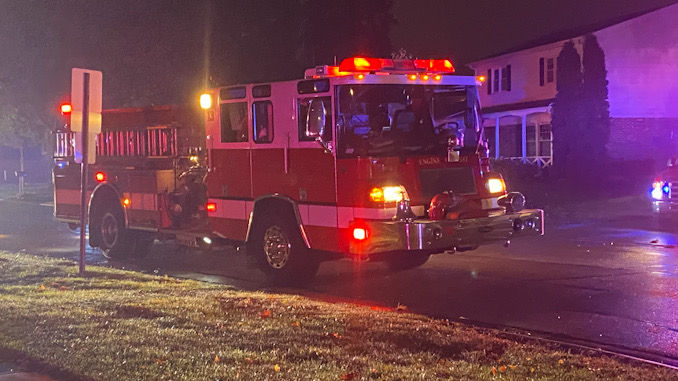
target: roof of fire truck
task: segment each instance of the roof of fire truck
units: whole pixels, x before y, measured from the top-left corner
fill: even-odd
[[[454,75],[454,67],[451,61],[447,59],[407,59],[403,60],[360,57],[352,57],[343,60],[339,66],[324,65],[305,70],[304,80],[317,80],[326,79],[336,85],[355,84],[396,84],[429,85],[471,86],[481,86],[484,79],[479,77]],[[212,104],[212,96],[209,92],[215,92],[221,89],[235,89],[237,94],[243,94],[237,97],[239,99],[244,97],[243,89],[249,86],[256,86],[260,84],[242,84],[222,86],[212,89],[201,95],[201,108],[206,109],[210,108]],[[285,83],[296,84],[300,79],[280,82]]]
[[[372,58],[356,56],[345,59],[337,66],[331,66],[325,65],[305,70],[305,79],[319,78],[344,77],[366,82],[389,83],[394,81],[402,82],[404,76],[408,83],[424,84],[428,83],[435,84],[477,85],[481,82],[472,76],[451,76],[456,71],[451,61],[447,59],[394,59]]]

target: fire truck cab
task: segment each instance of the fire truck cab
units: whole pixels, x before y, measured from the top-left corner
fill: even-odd
[[[155,138],[148,135],[154,126],[143,122],[138,133],[122,134],[118,145],[140,157],[148,156],[151,142],[167,142],[168,155],[162,165],[106,167],[103,161],[92,166],[107,176],[92,191],[89,216],[90,245],[101,247],[107,255],[123,257],[137,253],[155,236],[190,237],[184,241],[215,243],[224,242],[245,242],[246,253],[271,280],[278,283],[303,283],[313,278],[322,260],[346,257],[386,261],[392,268],[405,269],[423,265],[431,254],[474,249],[483,244],[504,243],[519,237],[543,235],[543,211],[524,209],[525,198],[518,192],[507,193],[501,174],[491,171],[479,109],[476,78],[453,75],[454,69],[449,60],[398,60],[355,57],[344,60],[339,66],[321,66],[307,70],[302,80],[229,86],[211,89],[200,96],[205,142],[200,148],[173,136]],[[58,179],[65,169],[59,166],[68,158],[61,158],[55,167],[55,217],[67,221],[76,222],[77,207],[63,208],[64,190]],[[106,112],[97,153],[119,137],[106,134]],[[154,123],[156,129],[183,130],[169,122]],[[125,242],[122,246],[110,249],[117,242]],[[108,197],[106,207],[99,197]],[[71,204],[78,201],[69,194]],[[189,157],[200,154],[192,163]]]
[[[202,95],[207,137],[207,187],[210,230],[217,236],[247,243],[247,251],[270,277],[277,280],[299,279],[315,273],[319,261],[325,254],[385,260],[394,268],[411,268],[423,264],[431,254],[451,250],[468,250],[491,242],[504,242],[517,237],[543,234],[543,214],[541,210],[523,210],[525,198],[519,193],[507,193],[501,175],[490,170],[486,144],[479,113],[476,78],[450,75],[454,70],[449,60],[397,60],[354,57],[344,60],[339,67],[322,66],[307,70],[304,80],[216,88]]]

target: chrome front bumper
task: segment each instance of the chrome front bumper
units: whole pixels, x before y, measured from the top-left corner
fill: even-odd
[[[669,212],[673,213],[678,212],[678,203],[674,201],[674,202],[667,200],[653,200],[652,204],[653,212],[658,213],[669,213]]]
[[[361,221],[361,226],[365,226],[369,232],[369,238],[361,242],[353,240],[350,247],[351,254],[372,254],[396,251],[421,250],[432,252],[441,252],[448,249],[472,247],[491,243],[504,242],[513,239],[523,237],[544,235],[544,229],[543,210],[534,209],[512,214],[507,214],[502,211],[496,211],[487,217],[455,220],[439,220],[417,219],[411,222],[375,220],[367,220]]]

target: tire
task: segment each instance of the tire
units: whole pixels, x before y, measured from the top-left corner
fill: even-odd
[[[273,285],[305,286],[311,281],[317,272],[320,262],[306,246],[298,228],[289,220],[276,215],[261,215],[261,216],[253,231],[247,244],[247,252],[266,276],[268,281]]]
[[[99,233],[100,241],[99,247],[106,258],[116,260],[123,260],[132,257],[134,253],[135,239],[133,232],[129,231],[124,225],[124,217],[122,208],[110,203],[104,203],[101,208],[95,226]]]
[[[431,255],[427,253],[407,252],[398,252],[388,256],[384,259],[387,264],[388,268],[393,271],[398,271],[407,270],[419,267],[423,265],[427,262]]]

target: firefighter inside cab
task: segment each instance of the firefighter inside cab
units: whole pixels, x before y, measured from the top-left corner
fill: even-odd
[[[491,170],[479,110],[476,77],[456,76],[450,60],[402,60],[350,57],[337,66],[321,66],[307,70],[302,80],[236,85],[210,89],[199,97],[202,110],[173,106],[154,106],[135,109],[103,110],[102,131],[97,140],[96,161],[89,170],[102,176],[90,183],[88,217],[90,246],[99,247],[108,258],[121,259],[143,255],[156,238],[217,249],[224,243],[238,245],[273,283],[300,284],[311,281],[322,261],[343,258],[384,261],[393,269],[410,269],[424,264],[432,254],[472,250],[480,246],[543,234],[543,211],[524,209],[525,199],[519,192],[508,192],[500,174]],[[79,222],[79,167],[73,161],[73,134],[58,131],[55,158],[55,218],[73,225]]]

